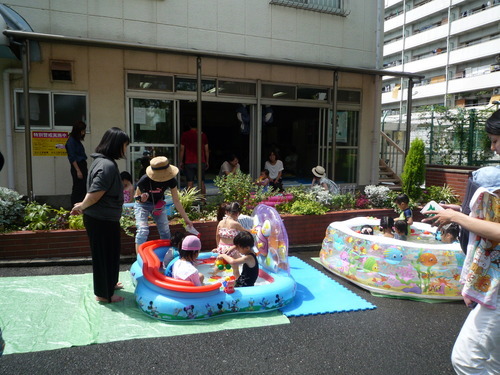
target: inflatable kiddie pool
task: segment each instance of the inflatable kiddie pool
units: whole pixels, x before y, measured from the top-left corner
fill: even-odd
[[[408,241],[396,240],[378,235],[380,220],[366,217],[331,223],[328,227],[320,253],[321,263],[330,271],[368,290],[374,294],[380,294],[404,298],[442,300],[461,300],[461,285],[459,281],[462,267],[464,260],[464,255],[458,243],[446,244],[435,241],[434,237],[436,228],[424,223],[415,222],[412,226]],[[366,224],[373,226],[375,235],[368,235],[360,234],[360,228]]]
[[[254,287],[234,288],[232,293],[225,293],[225,278],[232,275],[232,270],[221,271],[217,276],[212,277],[215,259],[214,253],[208,252],[200,253],[198,268],[205,276],[205,286],[195,286],[190,282],[174,279],[165,275],[161,266],[163,258],[170,247],[170,240],[157,240],[144,243],[138,249],[137,261],[133,264],[130,270],[135,287],[135,298],[140,309],[152,317],[167,321],[199,320],[239,313],[260,313],[278,309],[290,303],[295,296],[296,284],[289,271],[288,260],[288,240],[284,226],[278,213],[271,207],[258,205],[253,214],[257,256],[259,264],[259,277]]]

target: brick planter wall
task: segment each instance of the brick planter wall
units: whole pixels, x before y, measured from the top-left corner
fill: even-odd
[[[0,260],[40,259],[55,258],[69,258],[90,257],[90,252],[86,230],[59,230],[61,231],[17,232],[0,235]],[[324,215],[309,215],[305,216],[287,215],[282,215],[289,239],[289,246],[318,245],[322,242],[328,225],[334,221],[340,221],[360,216],[366,216],[381,217],[387,215],[396,218],[396,213],[389,209],[375,209],[371,210],[340,211],[328,213]],[[210,250],[216,247],[215,234],[217,222],[195,222],[195,227],[201,234],[203,250]],[[135,254],[134,238],[122,232],[122,255],[131,255]],[[155,226],[151,226],[149,240],[158,239],[159,237]],[[180,224],[170,226],[171,232],[184,231]],[[416,222],[422,219],[419,212],[414,212]]]
[[[458,196],[460,201],[462,200],[465,195],[466,187],[469,174],[473,171],[478,169],[479,167],[450,166],[437,165],[426,165],[426,186],[432,186],[430,185],[440,186],[449,185]]]

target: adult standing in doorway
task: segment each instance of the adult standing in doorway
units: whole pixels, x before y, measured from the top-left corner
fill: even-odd
[[[72,182],[71,204],[73,207],[75,203],[80,202],[84,199],[87,190],[86,187],[86,182],[88,173],[87,166],[87,158],[84,147],[82,143],[85,137],[86,125],[83,121],[77,121],[73,126],[70,134],[65,146],[67,152],[67,156],[70,163]]]
[[[92,258],[94,293],[98,302],[119,302],[125,298],[114,294],[115,290],[122,287],[118,281],[119,273],[121,242],[121,235],[120,218],[122,213],[123,197],[123,186],[116,160],[124,158],[130,140],[128,135],[121,129],[114,127],[106,131],[92,156],[94,160],[90,168],[87,184],[87,192],[83,201],[75,204],[71,212],[74,215],[83,213],[83,221],[88,234]]]
[[[268,159],[265,163],[264,169],[267,169],[269,172],[269,178],[270,180],[269,185],[275,190],[283,191],[282,178],[282,173],[284,169],[283,162],[279,160],[279,156],[276,151],[272,150],[269,154]]]
[[[198,137],[196,120],[192,119],[190,122],[190,129],[182,133],[181,138],[180,153],[179,158],[180,164],[180,168],[184,170],[187,182],[187,188],[189,189],[193,187],[195,178],[198,174],[198,160],[197,141]],[[199,181],[201,194],[205,197],[206,191],[204,180],[205,178],[205,171],[209,166],[209,151],[208,140],[206,134],[202,132],[201,137],[201,181]]]

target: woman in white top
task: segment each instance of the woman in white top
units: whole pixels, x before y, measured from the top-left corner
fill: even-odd
[[[271,151],[269,155],[269,160],[265,162],[264,168],[269,171],[269,185],[275,190],[283,191],[282,178],[282,173],[284,169],[283,164],[278,155],[275,151]]]

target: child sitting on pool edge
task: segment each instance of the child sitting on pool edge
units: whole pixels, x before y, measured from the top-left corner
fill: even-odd
[[[223,259],[234,268],[243,265],[241,275],[236,279],[235,287],[239,287],[254,286],[256,280],[257,280],[259,272],[259,267],[256,255],[253,251],[254,243],[254,237],[248,232],[240,232],[235,237],[233,241],[236,248],[241,255],[239,258],[233,258],[229,255],[223,254],[218,255],[217,259]]]
[[[195,286],[199,286],[203,285],[204,275],[198,272],[198,270],[194,264],[198,256],[201,249],[201,243],[198,237],[191,235],[187,235],[184,239],[179,250],[180,259],[175,262],[172,268],[172,277],[176,279],[191,281]]]

